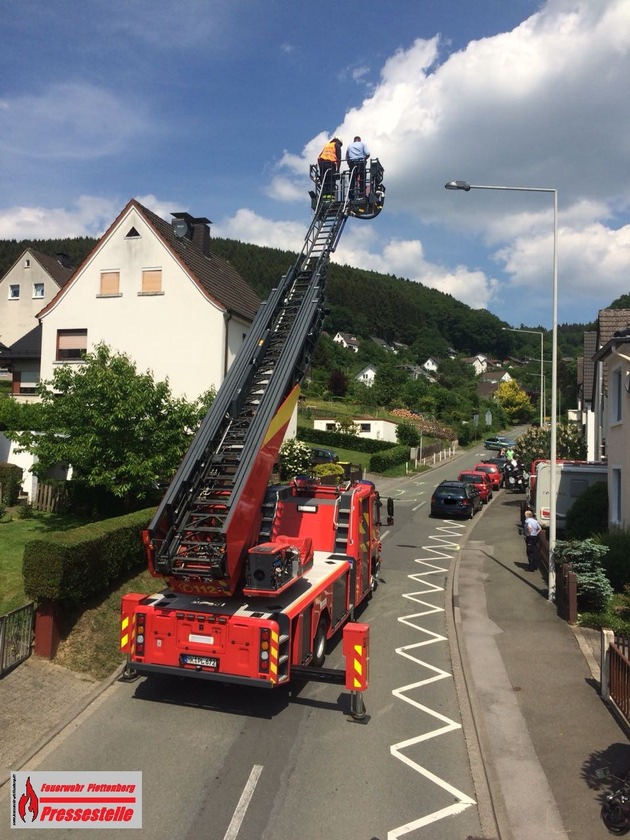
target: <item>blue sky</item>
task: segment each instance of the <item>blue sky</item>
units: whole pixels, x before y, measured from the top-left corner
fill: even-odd
[[[350,221],[334,257],[339,262],[409,278],[449,293],[473,307],[484,307],[514,326],[551,326],[552,195],[494,191],[448,192],[446,181],[558,189],[559,205],[559,322],[587,322],[619,295],[630,291],[630,0],[364,0],[360,3],[294,0],[52,0],[5,1],[0,39],[0,238],[100,235],[133,196],[165,217],[181,209],[213,220],[213,234],[299,251],[310,219],[308,168],[329,135],[337,134],[347,143],[359,132],[385,168],[387,198],[384,212],[373,222]]]

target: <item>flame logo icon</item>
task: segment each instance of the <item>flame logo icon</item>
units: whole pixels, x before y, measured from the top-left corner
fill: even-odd
[[[31,823],[35,820],[38,814],[39,801],[31,784],[30,777],[28,777],[25,788],[25,793],[20,797],[18,805],[18,813],[23,822],[26,822],[26,813],[27,811],[31,813]]]

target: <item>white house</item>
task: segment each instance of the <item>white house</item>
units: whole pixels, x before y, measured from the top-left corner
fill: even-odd
[[[429,357],[423,364],[422,366],[427,372],[434,373],[438,370],[439,365],[439,361],[433,357]]]
[[[377,370],[375,366],[371,364],[369,364],[361,371],[354,377],[368,387],[371,387],[374,383],[375,378]]]
[[[477,355],[463,359],[464,362],[469,364],[473,366],[476,377],[486,372],[488,366],[487,357],[481,354],[477,354]]]
[[[396,431],[397,424],[393,421],[382,419],[377,419],[366,417],[357,417],[352,419],[355,429],[355,435],[362,437],[391,442],[397,442]],[[323,418],[319,419],[314,419],[314,428],[319,430],[328,431],[338,431],[337,421],[333,418]]]
[[[59,254],[55,258],[31,248],[27,248],[0,280],[0,340],[7,348],[38,325],[37,314],[58,292],[68,281],[73,271],[65,254]]]
[[[209,219],[194,218],[186,213],[174,213],[170,224],[135,200],[131,200],[68,282],[38,315],[42,325],[41,350],[41,377],[50,380],[56,365],[80,363],[83,355],[101,341],[132,358],[140,372],[151,370],[156,380],[168,379],[174,395],[194,399],[210,387],[220,385],[229,366],[241,346],[260,303],[256,295],[229,262],[211,253]]]
[[[339,344],[346,349],[348,349],[356,353],[359,351],[359,346],[357,338],[349,333],[337,332],[333,339],[334,342]]]
[[[605,442],[606,458],[608,469],[609,525],[624,528],[630,526],[630,448],[627,444],[630,431],[630,327],[616,332],[595,355],[595,360],[601,368],[602,380],[605,384],[602,394],[601,406],[603,410],[601,416],[602,438]]]

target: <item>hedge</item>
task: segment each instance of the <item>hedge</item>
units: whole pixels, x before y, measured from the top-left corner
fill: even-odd
[[[385,472],[388,469],[410,460],[410,447],[402,445],[398,445],[386,451],[374,453],[370,459],[369,471],[379,473]]]
[[[23,475],[23,469],[16,465],[7,463],[0,463],[0,483],[2,504],[6,506],[12,506],[17,504]]]
[[[373,453],[395,448],[399,444],[370,438],[365,438],[340,432],[336,432],[312,429],[308,427],[298,426],[297,431],[297,438],[306,442],[322,445],[328,447],[346,449],[359,452]]]
[[[46,538],[31,541],[25,544],[23,560],[23,576],[26,595],[35,601],[48,600],[56,601],[66,605],[82,604],[92,595],[106,591],[110,584],[145,562],[145,553],[142,541],[142,530],[147,527],[154,512],[153,508],[114,518],[93,523],[63,532],[53,532]]]

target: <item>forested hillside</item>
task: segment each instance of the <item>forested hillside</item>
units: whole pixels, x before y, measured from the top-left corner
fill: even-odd
[[[403,278],[333,264],[329,268],[327,293],[329,312],[325,327],[333,335],[338,331],[349,332],[360,338],[379,337],[390,343],[396,341],[408,345],[414,358],[423,361],[429,356],[446,357],[449,347],[464,355],[482,353],[502,359],[511,354],[537,353],[537,337],[501,331],[505,323],[485,310],[472,309],[449,295]],[[213,238],[212,252],[229,260],[263,300],[295,261],[296,253],[253,245],[234,240]],[[72,265],[78,266],[97,242],[87,237],[49,240],[0,240],[0,277],[4,276],[27,246],[51,255],[62,252],[68,255]],[[559,344],[562,355],[575,357],[581,353],[583,332],[588,325],[570,324],[559,328]]]

